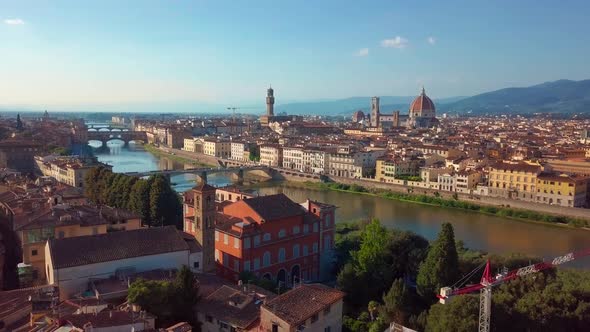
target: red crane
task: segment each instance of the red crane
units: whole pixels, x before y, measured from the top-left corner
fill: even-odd
[[[490,332],[491,302],[491,297],[492,287],[517,278],[542,271],[574,260],[586,256],[590,256],[590,249],[580,251],[573,252],[555,258],[549,262],[541,262],[510,271],[504,272],[497,275],[495,277],[491,275],[490,260],[486,262],[484,271],[480,283],[460,288],[454,289],[450,287],[442,287],[438,296],[440,303],[445,304],[448,300],[454,296],[480,291],[479,332]],[[478,268],[467,276],[468,277],[478,270]]]

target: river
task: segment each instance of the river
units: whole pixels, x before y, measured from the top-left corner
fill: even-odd
[[[472,212],[397,201],[376,197],[349,193],[301,188],[278,183],[259,186],[258,191],[262,194],[284,193],[296,202],[304,202],[307,198],[337,205],[337,221],[348,221],[377,217],[385,226],[414,232],[430,240],[435,238],[442,222],[450,222],[454,225],[456,239],[462,240],[467,247],[500,254],[521,253],[543,257],[549,259],[573,251],[590,247],[590,231],[517,221],[509,219]],[[112,141],[108,143],[109,151],[96,153],[99,160],[112,165],[115,172],[135,172],[162,169],[183,169],[185,165],[170,160],[164,157],[157,157],[145,151],[142,147],[131,144],[125,148],[121,141]],[[186,174],[172,177],[175,190],[183,192],[195,185],[195,175]],[[224,186],[232,181],[225,175],[212,175],[207,177],[209,183],[216,186]],[[590,269],[590,257],[566,265]],[[95,147],[97,142],[90,142]]]

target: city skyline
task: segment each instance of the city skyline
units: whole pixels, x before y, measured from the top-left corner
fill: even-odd
[[[79,107],[114,107],[121,111],[144,104],[170,108],[200,105],[204,107],[226,103],[265,105],[261,93],[271,84],[277,87],[277,104],[302,100],[332,99],[370,95],[414,96],[424,84],[434,98],[471,95],[511,86],[526,86],[559,79],[584,79],[590,77],[590,69],[584,65],[584,56],[590,49],[584,41],[588,23],[583,19],[589,5],[581,1],[562,6],[558,3],[523,1],[515,4],[507,1],[491,4],[458,1],[443,4],[433,1],[417,4],[376,1],[369,4],[328,1],[317,4],[259,2],[244,4],[225,2],[185,2],[143,1],[123,5],[113,1],[80,4],[70,1],[57,1],[50,5],[32,1],[0,4],[3,61],[0,67],[6,78],[0,82],[0,105],[60,108],[66,110]]]

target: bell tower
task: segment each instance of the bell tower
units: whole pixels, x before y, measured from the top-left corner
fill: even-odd
[[[197,241],[202,248],[203,259],[202,264],[202,268],[203,272],[214,272],[216,267],[215,256],[215,196],[216,188],[207,184],[205,180],[191,190],[194,195],[194,231],[193,233]]]
[[[274,95],[274,91],[271,86],[269,88],[267,91],[266,102],[267,116],[274,116],[274,106],[275,100]]]

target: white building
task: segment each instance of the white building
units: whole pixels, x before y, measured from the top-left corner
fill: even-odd
[[[111,166],[98,162],[96,158],[83,158],[72,156],[67,156],[49,155],[44,157],[36,156],[35,160],[37,168],[44,176],[49,176],[54,178],[59,182],[75,187],[84,187],[85,177],[87,173],[95,167],[100,166],[111,168]]]
[[[327,170],[328,162],[328,156],[329,154],[322,150],[303,150],[303,171],[307,173],[325,174]]]
[[[201,272],[202,252],[193,237],[189,237],[172,226],[156,228],[149,228],[87,236],[48,240],[45,249],[45,261],[48,284],[53,284],[59,287],[61,299],[66,299],[88,290],[90,279],[103,279],[116,276],[119,271],[131,269],[136,272],[141,272],[158,269],[179,269],[185,264],[194,272]]]
[[[290,169],[300,171],[304,171],[303,162],[303,148],[295,147],[283,147],[283,158],[282,167],[286,169]]]

